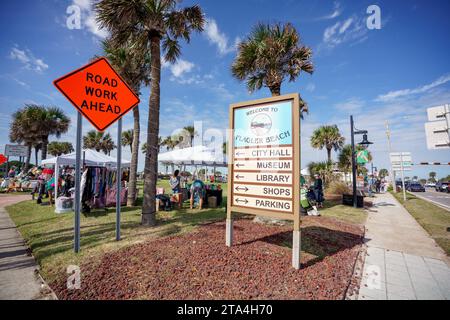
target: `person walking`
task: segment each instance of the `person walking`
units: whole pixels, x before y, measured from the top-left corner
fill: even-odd
[[[317,204],[318,207],[321,208],[323,207],[323,182],[321,178],[320,174],[315,174],[315,179],[313,188]]]
[[[181,180],[179,174],[180,173],[179,170],[175,170],[172,177],[170,178],[169,183],[172,190],[172,192],[177,201],[178,206],[181,210],[182,204],[181,183]]]

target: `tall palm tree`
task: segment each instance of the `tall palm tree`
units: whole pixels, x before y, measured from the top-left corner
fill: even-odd
[[[311,60],[312,52],[310,48],[300,45],[300,36],[292,24],[276,24],[272,25],[259,23],[253,29],[250,35],[238,45],[238,54],[231,68],[233,76],[242,81],[246,81],[247,87],[250,92],[261,89],[263,86],[269,88],[272,96],[276,96],[280,95],[282,82],[287,79],[292,83],[303,71],[312,74],[314,70]]]
[[[98,152],[102,151],[106,154],[110,154],[111,151],[116,148],[116,147],[109,133],[105,134],[104,132],[99,132],[95,130],[90,130],[83,138],[83,148],[94,149]]]
[[[40,107],[40,112],[37,112],[35,121],[39,122],[39,131],[40,139],[42,143],[41,156],[41,160],[46,159],[47,155],[47,147],[49,142],[48,140],[50,135],[53,135],[60,139],[61,134],[65,133],[68,131],[70,124],[70,118],[65,114],[63,110],[57,107]]]
[[[54,156],[59,156],[61,155],[70,153],[74,151],[74,149],[72,143],[68,142],[61,142],[53,141],[48,144],[48,153]]]
[[[335,125],[326,125],[318,128],[314,131],[311,137],[311,146],[314,148],[321,149],[325,148],[327,151],[327,157],[328,161],[331,161],[331,150],[333,149],[336,151],[341,150],[344,145],[345,139],[340,133],[339,128]]]
[[[142,84],[147,85],[150,83],[150,76],[149,72],[150,64],[150,58],[148,54],[140,54],[132,49],[130,42],[122,45],[115,44],[112,38],[109,38],[103,42],[103,48],[106,56],[114,68],[131,87],[136,94],[140,96],[140,88]],[[134,206],[136,201],[136,188],[138,161],[138,153],[140,141],[140,118],[139,105],[133,109],[133,125],[132,134],[125,133],[126,139],[124,145],[129,145],[131,150],[130,176],[129,179],[127,206]]]
[[[27,171],[29,166],[31,155],[31,149],[34,143],[38,142],[38,137],[33,130],[34,124],[33,126],[32,116],[30,113],[30,108],[26,107],[15,112],[12,117],[12,121],[10,125],[9,134],[9,138],[11,142],[18,143],[24,143],[28,148],[25,166],[23,170]]]
[[[429,181],[432,182],[436,182],[436,176],[437,176],[436,172],[432,171],[433,172],[429,172]]]
[[[133,129],[129,129],[131,130],[123,131],[122,134],[122,145],[125,146],[129,146],[130,148],[130,152],[133,153],[133,142],[134,134]]]
[[[186,126],[182,129],[189,134],[190,141],[189,142],[189,146],[192,147],[193,145],[193,141],[196,135],[198,134],[195,129],[194,126]]]
[[[174,63],[181,54],[180,39],[190,42],[190,36],[193,31],[202,31],[205,20],[201,8],[196,5],[182,9],[177,8],[180,1],[174,0],[136,0],[132,1],[118,0],[100,0],[96,5],[97,19],[101,26],[111,31],[113,41],[118,44],[129,44],[133,51],[140,54],[151,55],[151,92],[149,102],[149,114],[147,130],[147,148],[144,171],[144,198],[142,210],[142,225],[156,225],[156,208],[155,203],[157,176],[157,167],[160,103],[161,55],[161,45],[165,61]]]

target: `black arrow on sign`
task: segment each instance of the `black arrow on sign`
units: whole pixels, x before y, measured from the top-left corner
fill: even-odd
[[[243,191],[247,192],[249,189],[246,187],[243,188],[238,186],[239,187],[234,188],[238,191]]]
[[[244,154],[246,153],[236,152],[236,156],[239,156]]]
[[[237,167],[239,168],[245,166],[245,164],[237,163],[236,166]]]
[[[236,202],[240,203],[238,202],[244,202],[246,205],[248,202],[248,200],[247,199],[241,200],[243,199],[236,199]]]
[[[244,176],[236,175],[235,177],[236,179],[240,179],[244,178]]]

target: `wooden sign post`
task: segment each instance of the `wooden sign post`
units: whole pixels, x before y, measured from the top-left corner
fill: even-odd
[[[294,221],[292,265],[295,269],[300,269],[300,253],[301,249],[300,222],[300,109],[298,93],[234,104],[230,105],[230,133],[228,147],[228,171],[229,181],[227,205],[226,234],[226,246],[232,246],[233,227],[232,212],[238,212]]]

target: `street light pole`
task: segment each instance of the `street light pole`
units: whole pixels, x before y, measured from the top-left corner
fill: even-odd
[[[394,194],[395,193],[397,192],[396,187],[396,181],[395,172],[392,168],[392,163],[390,163],[390,176],[392,180]],[[391,154],[392,150],[391,147],[390,132],[389,125],[388,121],[385,122],[386,128],[386,133],[388,141],[389,154]]]
[[[351,134],[351,141],[352,157],[352,177],[353,201],[353,205],[356,209],[357,207],[356,180],[356,168],[355,153],[354,134],[354,127],[353,116],[350,116]]]

